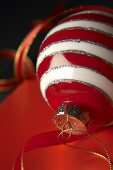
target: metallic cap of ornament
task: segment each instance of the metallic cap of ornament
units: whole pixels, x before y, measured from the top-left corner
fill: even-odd
[[[76,134],[81,134],[82,132],[86,132],[87,130],[86,125],[89,121],[90,120],[89,113],[87,112],[82,112],[77,105],[69,105],[69,106],[65,104],[62,104],[58,109],[58,110],[53,119],[55,125],[62,131],[67,133]]]
[[[65,114],[67,107],[67,106],[63,104],[58,108],[57,115]]]
[[[67,113],[71,116],[75,117],[79,119],[83,113],[81,112],[77,105],[73,105],[68,107],[68,112]]]

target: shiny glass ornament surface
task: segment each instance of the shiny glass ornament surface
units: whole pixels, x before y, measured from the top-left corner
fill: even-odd
[[[83,6],[79,11],[61,20],[57,24],[53,29],[49,31],[41,45],[37,62],[37,70],[38,76],[40,80],[40,86],[42,94],[47,103],[56,111],[58,110],[58,107],[65,103],[69,103],[73,102],[73,105],[77,105],[84,113],[89,113],[90,120],[87,125],[87,129],[97,129],[100,127],[107,126],[113,119],[113,42],[113,11],[103,8],[93,7],[87,9]],[[64,115],[61,121],[63,121],[66,115]]]

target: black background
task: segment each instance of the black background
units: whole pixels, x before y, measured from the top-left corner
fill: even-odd
[[[31,22],[36,19],[42,19],[46,18],[52,14],[56,6],[60,0],[39,0],[33,1],[29,0],[23,1],[10,0],[4,1],[6,0],[0,0],[0,49],[17,49],[20,43],[27,33],[30,31],[31,27]],[[76,6],[85,5],[99,5],[108,7],[113,8],[113,0],[64,0],[65,2],[65,9],[68,8]],[[11,61],[7,60],[0,59],[0,78],[8,78],[12,76],[13,69],[12,68],[13,63]],[[8,93],[6,92],[4,93],[0,93],[0,100],[2,101],[4,98]],[[32,54],[32,59],[35,65],[36,59],[36,53]],[[37,46],[37,48],[35,44],[35,50],[37,53],[38,49],[38,45]],[[37,39],[37,44],[38,44],[38,40]]]

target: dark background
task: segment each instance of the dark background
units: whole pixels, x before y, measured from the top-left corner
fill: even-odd
[[[4,0],[0,0],[0,49],[17,49],[20,43],[25,36],[30,30],[32,21],[38,18],[39,19],[44,19],[51,15],[54,11],[58,3],[63,1],[57,0],[40,0],[34,1],[28,0],[24,1]],[[65,9],[76,6],[85,5],[99,5],[108,7],[113,8],[113,0],[64,0],[65,4]],[[0,59],[0,78],[9,78],[12,76],[13,72],[13,62],[5,59]],[[31,58],[35,65],[36,62],[36,52],[37,54],[39,43],[37,38],[35,43],[34,48],[31,53]],[[1,101],[6,97],[9,92],[4,92],[0,93],[0,101]]]

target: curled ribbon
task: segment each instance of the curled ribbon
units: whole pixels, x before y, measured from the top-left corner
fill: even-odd
[[[18,85],[19,81],[18,83],[16,76],[15,78],[15,74],[14,77],[13,77],[9,79],[0,79],[0,91],[4,91],[9,90],[14,88]],[[16,51],[12,50],[1,50],[0,53],[0,58],[7,58],[14,59],[15,57]]]
[[[19,82],[20,78],[18,80],[18,77],[15,73],[14,71],[14,74],[12,78],[8,79],[0,79],[0,92],[5,91],[6,91],[10,90],[14,88],[18,85],[19,85],[20,81]],[[26,75],[26,78],[34,78],[35,76],[35,70],[32,62],[30,58],[27,57],[27,61],[26,59],[24,66],[23,64],[23,70],[22,74]],[[14,50],[1,50],[0,53],[0,58],[8,58],[12,60],[15,60],[16,51]]]

